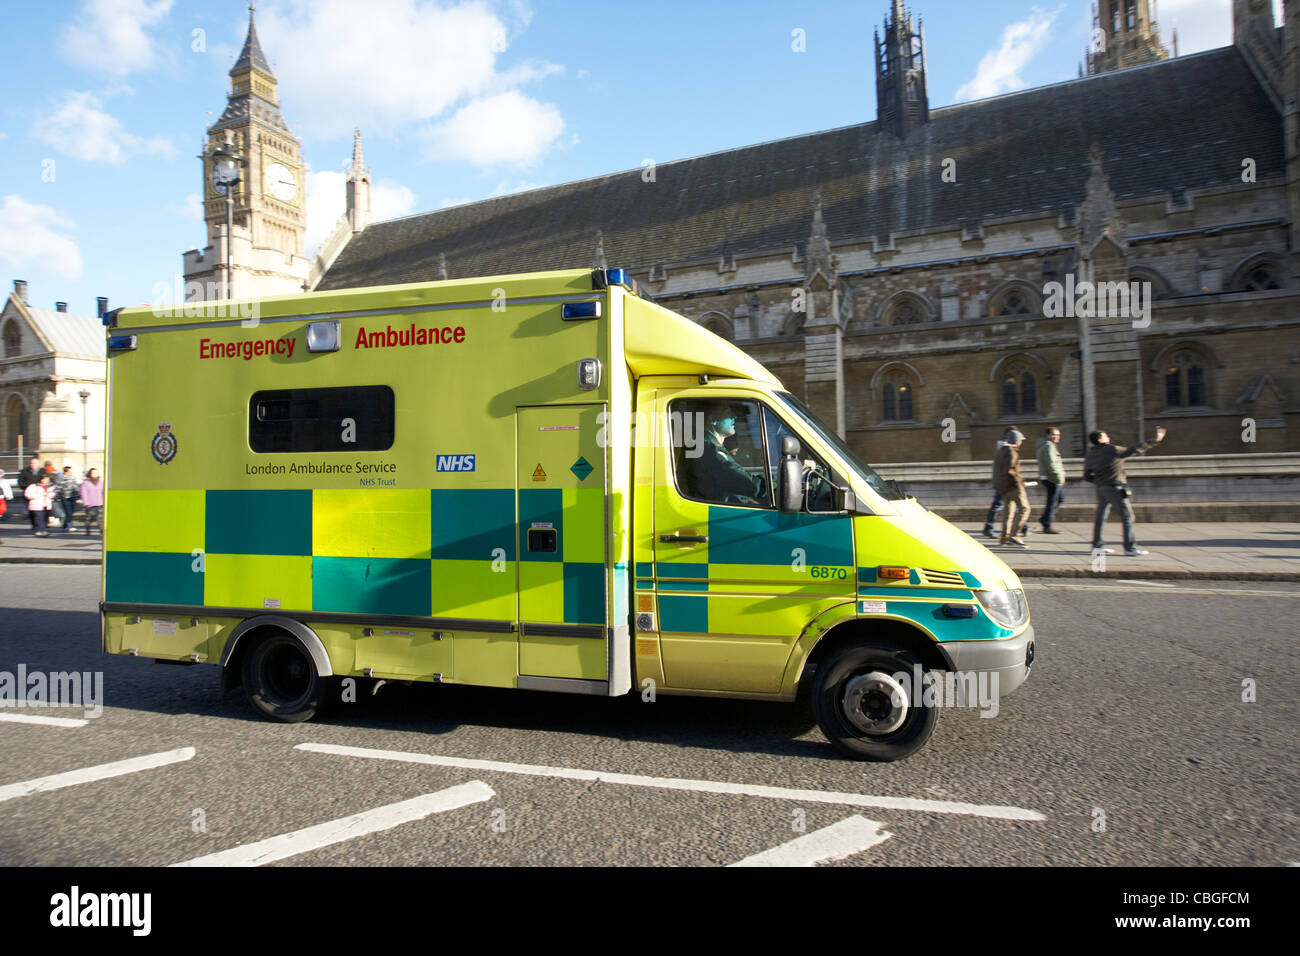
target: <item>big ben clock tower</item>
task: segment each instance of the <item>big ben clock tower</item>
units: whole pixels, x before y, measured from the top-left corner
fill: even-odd
[[[277,81],[260,47],[251,6],[249,28],[241,53],[230,72],[231,84],[227,105],[220,118],[208,130],[203,155],[203,202],[208,246],[183,254],[187,300],[221,298],[227,281],[233,297],[263,296],[302,292],[310,267],[303,248],[306,223],[304,169],[299,142],[290,131],[279,110]],[[214,179],[214,155],[220,151],[236,153],[239,159],[239,180],[230,188]],[[227,188],[231,189],[229,259],[227,263]]]

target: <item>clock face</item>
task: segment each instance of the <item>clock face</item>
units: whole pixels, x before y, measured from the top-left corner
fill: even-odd
[[[291,170],[283,164],[278,162],[273,162],[266,167],[264,177],[265,187],[273,196],[283,201],[289,201],[295,199],[297,192],[297,181]]]

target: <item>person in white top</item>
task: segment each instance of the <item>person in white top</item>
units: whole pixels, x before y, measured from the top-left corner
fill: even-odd
[[[47,524],[48,518],[53,502],[53,491],[49,475],[42,475],[38,481],[28,485],[24,492],[28,505],[28,509],[33,518],[34,536],[43,537],[48,537]]]

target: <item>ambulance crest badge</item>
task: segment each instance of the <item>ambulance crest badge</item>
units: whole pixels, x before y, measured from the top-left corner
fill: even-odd
[[[154,458],[161,464],[168,464],[175,457],[177,450],[177,437],[171,433],[171,423],[164,422],[158,424],[158,433],[152,438],[151,449]]]

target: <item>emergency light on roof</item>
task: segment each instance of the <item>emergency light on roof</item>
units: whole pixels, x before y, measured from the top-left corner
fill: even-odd
[[[565,303],[562,307],[562,316],[564,320],[587,319],[599,318],[601,314],[601,304],[598,300],[588,302],[577,302]]]
[[[307,350],[311,353],[319,353],[334,352],[339,350],[341,341],[341,321],[319,321],[308,324],[306,335]]]

